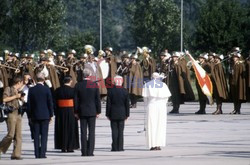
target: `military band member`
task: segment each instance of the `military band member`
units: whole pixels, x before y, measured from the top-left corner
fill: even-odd
[[[91,71],[91,78],[90,76],[91,81],[96,82],[99,88],[99,94],[103,96],[107,94],[107,89],[105,85],[104,86],[104,82],[102,74],[100,67],[97,63],[97,62],[94,61],[95,57],[94,55],[89,55],[88,58],[88,62],[84,65],[84,69],[89,69],[87,70]]]
[[[9,81],[10,86],[11,84],[11,83],[14,77],[18,76],[22,76],[20,75],[19,64],[19,59],[17,59],[21,56],[20,55],[19,53],[14,53],[10,55],[11,57],[9,62],[8,63],[9,66],[15,68],[16,68],[16,70],[12,69],[8,69],[9,71],[8,70],[9,78],[10,78]]]
[[[166,77],[163,81],[167,84],[169,85],[169,80],[168,82],[169,74],[169,70],[170,66],[169,63],[171,59],[171,55],[167,52],[163,51],[165,52],[161,52],[160,57],[160,63],[158,64],[157,71],[160,74],[164,74]]]
[[[246,90],[247,96],[247,101],[250,102],[250,52],[249,50],[249,54],[245,61],[246,65],[246,69],[247,73],[246,76],[247,74],[246,78],[247,82],[246,80],[247,84]]]
[[[149,48],[145,47],[142,48],[143,54],[143,59],[141,63],[142,70],[143,74],[144,81],[149,81],[151,79],[151,75],[156,71],[156,64],[155,60],[151,57],[150,58],[150,54],[151,50]]]
[[[137,106],[137,98],[140,96],[142,96],[143,80],[142,70],[140,64],[136,61],[138,57],[138,56],[134,54],[130,56],[131,60],[131,66],[129,70],[129,89],[131,104],[130,108],[136,108]]]
[[[66,75],[70,75],[72,78],[73,84],[72,82],[72,87],[74,87],[77,81],[76,79],[75,66],[76,62],[77,64],[77,58],[75,57],[76,53],[77,52],[73,49],[72,49],[68,51],[68,56],[66,60],[66,64],[68,69],[68,73],[67,71]]]
[[[106,53],[102,50],[99,50],[98,53],[98,59],[101,60],[105,58],[106,57]]]
[[[179,113],[180,104],[184,104],[184,101],[194,100],[194,95],[189,81],[187,77],[187,70],[186,61],[185,63],[178,58],[182,57],[181,56],[180,52],[174,52],[172,56],[172,60],[170,63],[170,69],[171,71],[169,75],[169,87],[172,94],[171,99],[172,99],[173,107],[173,108],[169,113],[175,114],[173,113]],[[183,62],[185,65],[184,67]]]
[[[123,77],[123,86],[125,89],[129,89],[129,76],[131,64],[131,61],[128,54],[126,53],[127,54],[123,54],[121,58],[122,61],[120,65],[117,70],[117,74]]]
[[[47,56],[49,60],[49,64],[51,65],[55,65],[55,59],[54,58],[56,55],[57,54],[50,49],[48,49],[47,52]]]
[[[241,54],[239,53],[234,53],[232,57],[233,59],[233,64],[231,73],[230,78],[230,88],[234,105],[234,110],[229,114],[239,114],[241,113],[240,108],[241,110],[241,104],[246,101],[246,69],[244,64],[241,60],[240,62]]]
[[[3,57],[0,57],[0,65],[1,63],[0,68],[0,104],[2,104],[3,97],[3,93],[4,89],[5,88],[9,86],[8,81],[8,77],[7,72],[5,67],[1,66],[3,63]]]
[[[67,67],[66,64],[64,57],[65,59],[65,54],[64,52],[60,52],[57,54],[57,58],[55,64],[59,66],[66,67]],[[63,81],[66,73],[65,73],[67,70],[61,68],[57,68],[58,70],[58,77],[61,85],[63,85]]]
[[[76,52],[74,49],[72,49],[68,51],[67,56],[67,61],[66,59],[67,65],[71,65],[75,63],[77,59],[75,58]]]
[[[109,64],[109,72],[108,76],[105,81],[105,83],[107,87],[107,88],[115,84],[113,82],[115,75],[116,77],[117,65],[117,61],[116,57],[111,53],[113,53],[113,49],[112,47],[108,47],[104,49],[106,56],[106,60]]]
[[[52,91],[53,91],[59,87],[60,87],[60,84],[59,79],[57,74],[56,69],[53,65],[49,65],[49,59],[45,57],[41,59],[41,64],[38,64],[40,65],[36,67],[35,72],[36,74],[41,72],[42,73],[44,74],[45,78],[45,83],[48,87],[52,89]]]
[[[84,53],[85,54],[81,54],[80,59],[80,61],[76,63],[75,67],[76,71],[77,78],[77,82],[81,82],[83,79],[83,72],[86,62],[87,64],[88,59],[88,55]]]
[[[194,113],[197,114],[206,114],[206,104],[208,100],[206,95],[203,92],[198,82],[198,80],[196,80],[196,84],[198,95],[199,102],[200,106],[199,110],[196,112]],[[208,57],[206,53],[201,54],[198,58],[199,62],[199,63],[204,70],[205,70],[207,74],[211,74],[211,70],[210,66],[207,62]]]
[[[213,114],[218,115],[216,114],[221,114],[223,113],[222,108],[222,102],[228,99],[228,91],[227,84],[226,80],[225,73],[223,66],[221,62],[224,58],[224,56],[222,55],[216,54],[214,57],[214,63],[212,71],[212,75],[214,83],[213,84],[213,97],[216,101],[216,105],[217,105],[216,111],[211,114]]]
[[[41,50],[39,56],[39,58],[40,60],[46,57],[47,51],[48,50]]]
[[[24,67],[26,73],[30,73],[29,74],[33,80],[34,78],[35,80],[34,68],[36,65],[35,61],[34,60],[35,55],[33,54],[31,54],[27,56],[27,61],[25,65],[25,69]]]

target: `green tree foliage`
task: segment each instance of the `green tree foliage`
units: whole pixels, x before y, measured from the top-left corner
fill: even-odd
[[[100,26],[99,22],[100,18],[99,5],[99,0],[83,0],[85,1],[77,0],[64,0],[67,8],[66,25],[67,25],[65,30],[69,37],[77,33],[83,36],[88,36],[93,35],[90,37],[95,39],[93,44],[92,40],[88,43],[99,49],[99,35]],[[124,49],[128,48],[133,40],[130,32],[128,28],[127,28],[129,24],[126,18],[126,14],[125,9],[128,1],[124,0],[102,0],[102,14],[103,28],[102,33],[103,31],[103,47],[108,46],[112,46],[115,50]]]
[[[1,24],[3,28],[3,34],[5,34],[4,38],[1,38],[1,42],[11,47],[16,51],[22,52],[35,50],[43,48],[48,48],[60,33],[62,28],[62,21],[64,17],[64,6],[61,0],[36,0],[38,1],[30,0],[13,0],[11,1],[3,1],[5,6],[2,12],[1,17]]]
[[[137,0],[132,4],[130,6],[129,11],[131,14],[130,16],[132,24],[132,29],[135,41],[138,46],[147,46],[152,48],[153,52],[158,53],[166,48],[171,50],[175,50],[180,49],[179,45],[180,41],[179,37],[180,29],[180,11],[176,5],[172,0],[150,0],[146,1],[142,0]]]
[[[246,5],[246,9],[247,15],[244,20],[244,30],[245,28],[244,34],[244,38],[246,49],[245,48],[244,53],[247,57],[248,54],[250,54],[250,36],[249,38],[250,34],[250,1],[248,1],[248,3]]]
[[[199,12],[198,12],[205,0],[183,0],[183,36],[184,48],[192,51],[192,45],[194,33],[196,29],[195,22],[196,24],[196,21],[199,17]],[[181,7],[181,0],[175,0],[175,2],[178,6],[180,10]]]
[[[195,40],[194,44],[196,49],[199,50],[208,52],[209,51],[226,54],[233,47],[238,46],[244,49],[245,48],[244,33],[244,21],[246,17],[246,14],[244,9],[241,5],[239,1],[235,0],[208,0],[202,7],[200,11],[200,16],[196,28],[197,30],[195,36]]]

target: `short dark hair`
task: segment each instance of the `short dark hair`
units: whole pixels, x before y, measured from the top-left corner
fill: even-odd
[[[72,77],[71,76],[68,76],[64,77],[63,83],[65,84],[69,83],[72,79]]]
[[[24,81],[23,80],[21,76],[17,76],[13,78],[12,85],[13,86],[19,83],[20,82]]]

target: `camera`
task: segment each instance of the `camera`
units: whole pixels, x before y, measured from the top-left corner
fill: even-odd
[[[33,79],[29,78],[28,81],[27,86],[33,85],[34,83]]]
[[[17,92],[22,95],[20,96],[23,97],[26,95],[23,91],[22,91]]]
[[[5,120],[3,119],[7,119],[9,113],[12,113],[14,109],[12,106],[9,106],[5,104],[1,104],[0,107],[0,116],[1,122]]]

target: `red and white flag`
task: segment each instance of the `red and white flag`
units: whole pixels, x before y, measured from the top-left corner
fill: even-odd
[[[193,55],[190,55],[187,51],[186,53],[192,62],[192,65],[195,72],[196,77],[201,88],[203,92],[207,97],[209,101],[209,104],[213,104],[213,100],[212,96],[213,90],[213,86],[210,78],[206,72],[192,56]]]

